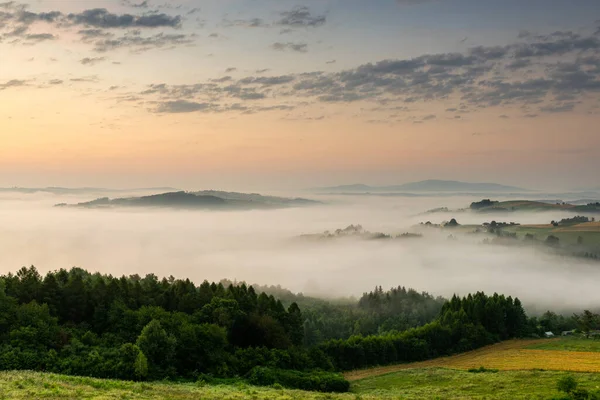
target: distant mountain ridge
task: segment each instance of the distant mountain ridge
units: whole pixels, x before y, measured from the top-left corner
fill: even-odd
[[[305,206],[320,204],[322,202],[300,198],[288,198],[262,195],[254,193],[250,194],[243,193],[214,191],[189,192],[181,191],[157,194],[146,196],[118,198],[112,199],[105,197],[86,202],[71,205],[62,203],[55,206],[60,207],[95,208],[130,207],[142,207],[188,209],[207,209],[211,210],[226,209],[270,209]]]
[[[383,186],[371,186],[363,184],[357,184],[318,188],[313,190],[320,192],[329,192],[333,193],[340,192],[401,192],[405,191],[420,192],[527,192],[531,190],[518,187],[510,186],[494,183],[477,183],[456,181],[440,180],[423,180],[425,181],[413,182],[399,185]]]
[[[9,192],[30,194],[44,192],[42,193],[61,194],[70,194],[93,193],[113,193],[136,192],[147,192],[151,191],[158,192],[168,192],[177,191],[178,189],[167,187],[155,187],[143,188],[121,189],[100,188],[92,187],[79,187],[75,188],[59,187],[28,188],[22,187],[9,187],[7,188],[0,188],[0,192]]]

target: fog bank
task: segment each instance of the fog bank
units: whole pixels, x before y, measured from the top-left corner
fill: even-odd
[[[484,215],[467,213],[419,214],[429,209],[440,207],[461,208],[481,198],[455,197],[388,198],[357,196],[315,197],[330,203],[322,206],[264,211],[239,211],[217,212],[164,210],[81,210],[53,208],[53,204],[65,201],[72,202],[91,200],[87,197],[3,193],[0,197],[0,273],[14,272],[22,266],[35,265],[41,272],[74,266],[115,275],[152,273],[191,279],[199,283],[204,280],[217,281],[225,278],[286,287],[293,291],[324,296],[360,295],[379,284],[385,288],[402,285],[444,296],[480,291],[497,292],[520,297],[530,309],[578,310],[585,307],[597,309],[600,304],[600,291],[596,289],[600,276],[600,264],[576,259],[551,256],[530,248],[513,248],[478,244],[480,239],[460,238],[454,242],[433,231],[421,239],[386,241],[366,241],[346,239],[325,241],[298,240],[299,235],[343,228],[350,224],[361,224],[370,231],[398,234],[408,231],[411,226],[423,221],[438,223],[454,217],[461,223],[481,223],[492,219],[522,223],[544,223],[565,217],[562,213]]]

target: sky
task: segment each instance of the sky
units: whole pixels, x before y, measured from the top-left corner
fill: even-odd
[[[233,0],[131,0],[41,1],[0,3],[0,186],[93,186],[116,187],[171,186],[188,189],[220,189],[297,188],[350,183],[394,184],[425,179],[445,179],[494,182],[542,189],[600,187],[600,2],[596,0]]]

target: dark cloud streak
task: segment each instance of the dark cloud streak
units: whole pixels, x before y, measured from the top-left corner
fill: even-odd
[[[310,11],[308,7],[304,6],[300,6],[295,8],[290,11],[280,13],[281,19],[277,21],[277,25],[296,28],[301,27],[317,27],[321,26],[325,24],[327,19],[325,15],[313,15]]]
[[[295,52],[306,53],[308,50],[308,45],[305,43],[294,43],[290,42],[284,43],[280,42],[276,42],[271,45],[271,49],[278,51],[291,51]]]

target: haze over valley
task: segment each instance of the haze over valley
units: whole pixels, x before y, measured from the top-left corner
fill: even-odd
[[[296,292],[327,298],[358,296],[378,285],[389,286],[405,285],[446,297],[480,290],[510,294],[523,299],[532,310],[558,309],[573,310],[594,305],[600,300],[594,287],[596,277],[600,278],[600,264],[591,260],[552,255],[540,249],[482,245],[483,237],[464,234],[457,235],[457,241],[448,239],[454,232],[419,229],[419,224],[428,221],[439,224],[456,218],[461,225],[478,225],[492,221],[513,221],[520,224],[541,224],[574,216],[565,210],[478,213],[463,209],[479,198],[450,193],[412,198],[316,195],[311,205],[271,210],[192,211],[188,208],[136,207],[102,209],[52,207],[57,203],[86,203],[90,195],[74,194],[22,193],[17,191],[0,193],[1,244],[0,263],[8,271],[33,264],[42,272],[75,266],[116,276],[153,273],[162,276],[188,277],[197,282],[227,279],[267,285],[278,285]],[[299,237],[343,228],[351,224],[360,224],[369,231],[395,235],[419,231],[423,237],[406,241],[361,240],[356,238],[336,241],[304,241]],[[441,206],[445,207],[433,213],[427,211]],[[288,193],[290,199],[299,193]]]

